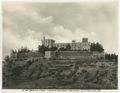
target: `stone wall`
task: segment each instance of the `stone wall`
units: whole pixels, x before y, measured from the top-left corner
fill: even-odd
[[[39,52],[25,52],[27,53],[22,53],[12,54],[11,57],[12,60],[25,60],[29,58],[42,58],[43,56],[43,54]]]
[[[43,57],[43,54],[39,52],[30,52],[26,53],[20,53],[17,55],[18,59],[23,59],[34,58],[38,58]]]
[[[92,59],[92,53],[91,52],[83,51],[61,51],[58,53],[58,57],[56,58],[61,59]]]
[[[50,59],[64,59],[62,60],[66,59],[65,60],[67,59],[70,60],[68,59],[75,60],[79,59],[84,60],[98,59],[104,59],[105,57],[105,55],[103,51],[102,53],[96,52],[82,51],[56,51],[58,52],[52,51],[46,51],[45,54],[45,58]]]
[[[45,58],[47,59],[51,59],[56,58],[56,53],[58,52],[50,51],[45,51]]]
[[[90,47],[91,43],[89,42],[75,42],[73,43],[55,43],[55,45],[58,49],[62,48],[66,48],[67,45],[70,45],[72,51],[73,50],[86,50],[90,51]]]
[[[99,53],[101,52],[93,52],[92,54],[94,58],[98,58],[105,59],[105,53],[103,52]]]

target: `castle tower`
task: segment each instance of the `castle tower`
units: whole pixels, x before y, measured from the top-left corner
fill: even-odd
[[[45,36],[43,36],[43,40],[40,41],[42,41],[42,45],[45,45]]]
[[[45,39],[45,36],[44,36],[42,41],[42,45],[44,45],[46,47],[50,48],[54,46],[55,46],[55,40],[51,39]]]
[[[82,42],[85,43],[89,42],[88,41],[88,38],[82,38]]]
[[[82,50],[90,51],[90,42],[88,42],[88,38],[82,38],[82,44],[81,42]]]

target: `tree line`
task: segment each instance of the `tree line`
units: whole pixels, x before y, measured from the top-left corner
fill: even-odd
[[[90,50],[92,51],[103,52],[104,50],[103,46],[99,43],[98,42],[96,43],[91,43]]]
[[[67,48],[62,47],[59,49],[55,46],[53,46],[50,48],[43,45],[39,45],[38,47],[38,51],[44,54],[46,50],[47,51],[57,51],[55,50],[64,51],[70,51],[71,50],[71,46],[69,44],[65,47]]]
[[[65,46],[67,47],[62,47],[58,49],[56,46],[53,46],[50,48],[43,45],[40,45],[38,46],[38,50],[37,51],[44,53],[46,51],[54,51],[58,50],[63,51],[70,51],[71,49],[71,47],[69,43],[68,45]],[[104,50],[102,45],[98,43],[91,43],[90,47],[90,51],[94,51],[103,52]],[[14,53],[22,53],[31,52],[31,50],[30,50],[26,47],[20,47],[22,48],[18,49],[18,51],[14,50],[11,51]]]
[[[24,53],[31,52],[31,50],[30,50],[26,47],[22,47],[17,50],[11,50],[12,53]]]
[[[70,44],[68,44],[68,46],[67,44],[65,48],[63,47],[62,46],[59,50],[56,46],[54,46],[50,48],[43,45],[39,45],[38,48],[38,50],[37,51],[42,53],[45,54],[45,51],[57,51],[55,50],[62,51],[72,51],[71,48]],[[95,51],[99,52],[103,52],[104,50],[103,46],[99,43],[98,42],[96,43],[91,43],[90,47],[90,51],[92,52]],[[105,54],[105,58],[111,61],[113,61],[113,60],[117,62],[118,60],[118,55],[112,54]],[[16,50],[12,50],[13,53],[27,53],[32,51],[30,50],[26,47],[21,47],[20,49]],[[9,59],[8,55],[5,59],[7,62]]]
[[[118,55],[114,54],[105,54],[105,59],[116,62],[118,62]]]

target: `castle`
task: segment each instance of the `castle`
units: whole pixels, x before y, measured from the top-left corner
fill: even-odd
[[[62,48],[66,48],[68,44],[69,45],[70,45],[71,50],[85,50],[90,51],[90,47],[91,43],[89,41],[88,43],[88,38],[82,38],[82,42],[77,42],[74,40],[70,43],[55,43],[55,40],[51,39],[45,39],[45,37],[43,37],[42,44],[43,45],[50,48],[53,47],[57,47],[58,49]]]
[[[36,51],[31,51],[24,53],[16,53],[18,52],[11,53],[11,59],[14,60],[21,60],[36,59],[55,59],[62,60],[60,59],[65,60],[83,60],[90,59],[88,60],[97,59],[104,59],[105,57],[104,50],[103,52],[91,51],[90,50],[91,44],[92,43],[88,42],[88,38],[82,38],[82,42],[77,42],[74,40],[70,43],[55,43],[55,40],[51,39],[47,39],[44,37],[43,36],[42,45],[44,45],[46,47],[50,48],[55,47],[58,49],[55,51],[45,51],[45,54],[40,53],[42,52]],[[59,49],[63,48],[66,48],[68,45],[70,48],[70,50],[63,51]]]

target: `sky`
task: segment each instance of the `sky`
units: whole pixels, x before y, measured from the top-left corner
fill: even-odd
[[[55,39],[57,43],[60,42],[70,42],[73,40],[77,40],[75,41],[81,42],[81,41],[83,37],[87,37],[90,43],[91,42],[98,42],[102,44],[105,50],[105,52],[110,53],[114,53],[118,54],[118,4],[115,2],[89,2],[69,3],[36,3],[30,2],[32,3],[24,2],[7,2],[2,4],[3,15],[2,13],[3,19],[3,57],[10,54],[10,50],[13,49],[17,49],[21,47],[21,46],[26,47],[30,49],[37,50],[39,44],[40,45],[41,44],[41,40],[44,36],[47,38]]]

